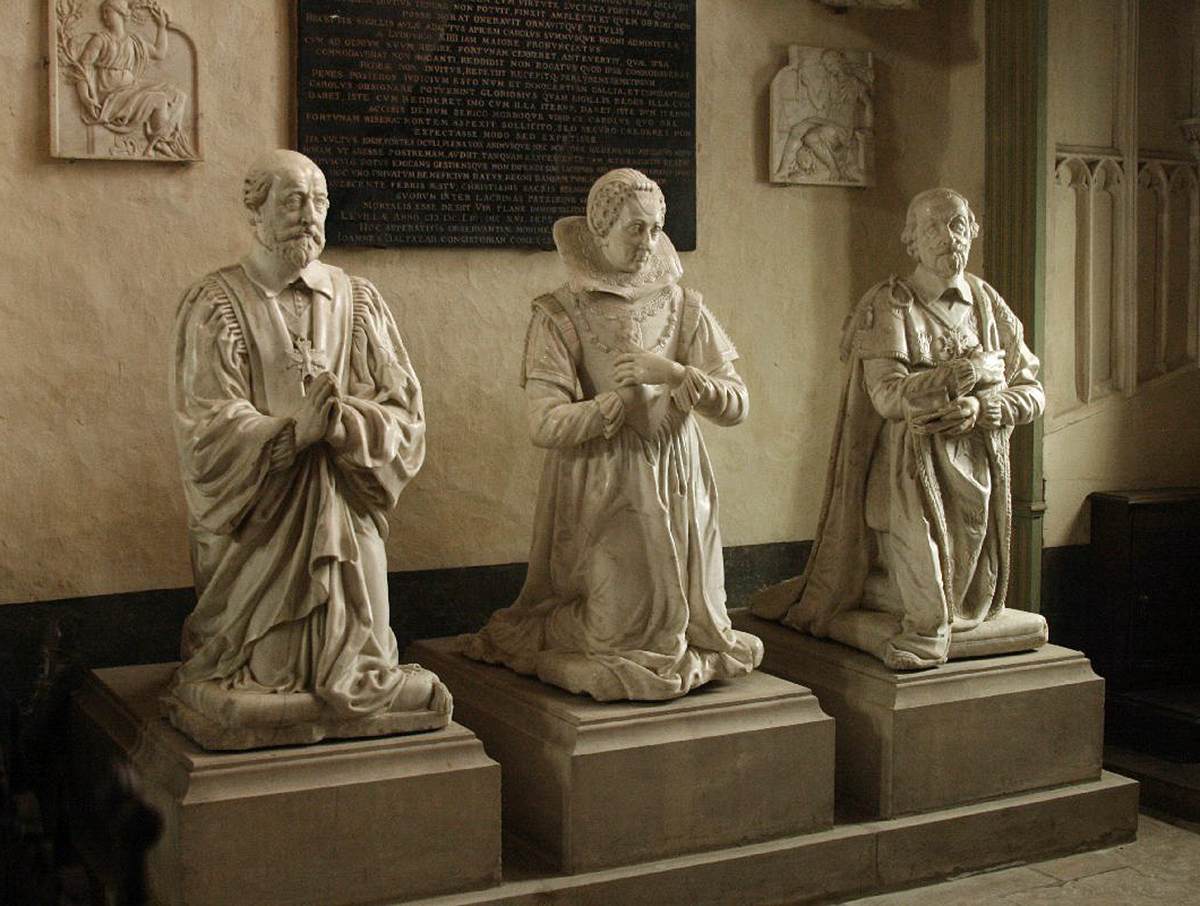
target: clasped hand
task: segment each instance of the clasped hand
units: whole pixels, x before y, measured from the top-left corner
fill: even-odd
[[[946,434],[952,436],[965,434],[973,429],[978,421],[981,408],[980,400],[974,396],[965,396],[954,399],[947,405],[933,412],[912,420],[913,431],[920,434]]]
[[[677,362],[652,352],[630,352],[621,354],[615,359],[614,376],[619,387],[630,387],[641,384],[649,385],[668,384],[673,387],[678,386],[683,381],[687,370]]]
[[[292,416],[295,424],[295,444],[298,451],[324,440],[336,449],[345,443],[346,431],[341,421],[342,395],[334,376],[326,370],[317,375],[307,389],[306,396]]]
[[[976,346],[970,353],[968,357],[975,369],[978,379],[977,383],[983,385],[993,385],[1001,383],[1005,380],[1005,352],[1001,350],[986,351],[981,347]]]

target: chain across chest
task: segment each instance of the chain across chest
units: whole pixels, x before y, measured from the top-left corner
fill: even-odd
[[[637,303],[603,301],[595,299],[587,299],[577,306],[582,332],[592,346],[609,355],[646,351],[661,354],[666,348],[674,334],[679,317],[679,305],[673,287],[666,287],[646,301]],[[645,335],[646,328],[661,319],[663,323],[653,343],[647,347]]]
[[[916,360],[939,364],[965,355],[980,345],[980,333],[976,313],[972,309],[958,324],[948,324],[944,319],[930,318],[915,330]]]

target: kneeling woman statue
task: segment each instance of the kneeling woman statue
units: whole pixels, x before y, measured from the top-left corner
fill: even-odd
[[[707,681],[749,674],[762,660],[760,639],[732,629],[726,611],[715,480],[693,411],[720,425],[735,425],[747,417],[748,391],[733,367],[738,352],[696,292],[679,286],[683,265],[663,228],[666,202],[658,185],[637,170],[617,169],[599,178],[589,193],[586,217],[566,217],[554,224],[555,243],[569,276],[568,284],[533,301],[523,369],[533,444],[548,449],[540,484],[527,580],[516,603],[496,613],[481,632],[466,639],[466,654],[601,700],[661,700],[679,697]]]

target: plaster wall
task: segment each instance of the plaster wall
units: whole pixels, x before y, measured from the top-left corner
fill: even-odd
[[[1046,424],[1043,461],[1047,506],[1043,544],[1048,547],[1087,543],[1090,533],[1087,495],[1093,491],[1200,484],[1200,373],[1193,364],[1141,384],[1128,396],[1118,390],[1082,406],[1075,387],[1075,359],[1079,348],[1075,307],[1076,229],[1074,191],[1051,182],[1047,255],[1048,263],[1044,375],[1050,408]],[[1194,4],[1186,0],[1057,0],[1049,5],[1048,118],[1049,159],[1062,148],[1117,149],[1127,154],[1133,135],[1142,154],[1189,156],[1176,122],[1189,114],[1193,83],[1192,60]],[[1102,354],[1127,341],[1128,333],[1116,316],[1121,289],[1113,285],[1111,297],[1097,304],[1096,345]],[[1097,194],[1098,224],[1093,259],[1106,264],[1120,253],[1120,242],[1106,241],[1117,213],[1112,204]],[[1121,71],[1124,53],[1136,54],[1136,85],[1131,87]],[[1100,359],[1093,366],[1094,379],[1111,378],[1111,362]],[[1152,254],[1152,243],[1133,237],[1138,256]],[[1126,90],[1134,109],[1122,114],[1122,89]],[[1096,293],[1101,297],[1111,289],[1106,282]]]
[[[239,256],[250,238],[238,202],[242,173],[256,153],[290,139],[290,3],[278,0],[213,5],[203,0],[175,0],[168,8],[199,48],[205,161],[191,165],[53,161],[48,155],[46,0],[15,0],[0,39],[0,62],[9,84],[0,114],[0,248],[0,316],[5,350],[0,367],[0,603],[190,585],[184,510],[166,404],[168,353],[176,302],[189,282]],[[977,0],[926,0],[921,11],[833,13],[816,3],[793,0],[698,0],[698,114],[699,250],[684,255],[685,281],[700,289],[738,344],[753,402],[750,420],[736,429],[704,428],[720,485],[726,545],[811,538],[815,532],[834,413],[844,376],[836,345],[846,310],[873,282],[908,267],[898,238],[908,197],[935,184],[955,185],[983,208],[983,4]],[[562,279],[555,254],[534,251],[332,250],[325,260],[372,279],[393,308],[426,391],[429,438],[428,464],[403,495],[388,542],[391,569],[424,569],[525,560],[541,456],[528,442],[522,394],[516,384],[529,301]],[[878,185],[875,189],[771,187],[766,168],[769,81],[786,60],[788,43],[870,49],[876,54]]]

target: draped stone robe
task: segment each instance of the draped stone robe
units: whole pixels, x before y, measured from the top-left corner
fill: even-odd
[[[672,266],[651,263],[645,285],[635,290],[591,279],[584,290],[578,280],[534,301],[526,345],[523,376],[533,443],[548,449],[538,493],[527,580],[516,603],[495,613],[481,632],[468,638],[463,653],[601,700],[661,700],[679,697],[708,681],[746,675],[762,662],[763,648],[759,638],[732,628],[726,609],[716,483],[695,413],[718,425],[738,425],[748,413],[748,392],[733,366],[738,353],[697,292],[674,284],[680,265],[666,236],[659,241]],[[640,386],[630,404],[618,399],[613,373],[618,333],[604,326],[597,295],[627,293],[631,304],[664,290],[670,296],[663,312],[646,323],[650,337],[663,333],[662,355],[686,366],[686,377],[678,387]],[[569,226],[577,237],[588,237],[581,218],[566,218],[554,234],[571,273],[574,262],[564,251]]]
[[[869,290],[848,320],[842,349],[852,363],[839,415],[817,537],[804,574],[757,596],[754,612],[817,636],[832,637],[879,655],[889,666],[906,668],[937,665],[948,658],[952,632],[972,629],[1003,612],[1008,582],[1011,523],[1009,440],[1013,426],[1034,420],[1044,410],[1044,392],[1037,378],[1039,362],[1024,342],[1021,324],[992,286],[968,273],[970,310],[960,323],[950,323],[911,281],[893,278]],[[1001,425],[993,428],[978,426],[963,436],[914,432],[912,418],[946,405],[957,393],[998,400]],[[1005,352],[1003,382],[949,391],[943,365],[975,348]],[[863,609],[893,616],[896,629],[880,650],[848,616]]]
[[[175,433],[182,466],[198,602],[185,627],[176,695],[187,700],[187,691],[209,680],[235,692],[296,692],[299,696],[259,696],[265,722],[322,717],[347,720],[388,709],[413,671],[397,664],[397,643],[389,626],[385,552],[386,514],[423,461],[425,446],[421,390],[393,319],[376,289],[368,282],[316,261],[301,274],[301,290],[311,294],[312,345],[325,359],[344,396],[341,419],[347,442],[336,451],[323,442],[296,452],[291,415],[302,401],[301,362],[278,305],[236,265],[208,275],[187,292],[178,311],[172,385]]]

